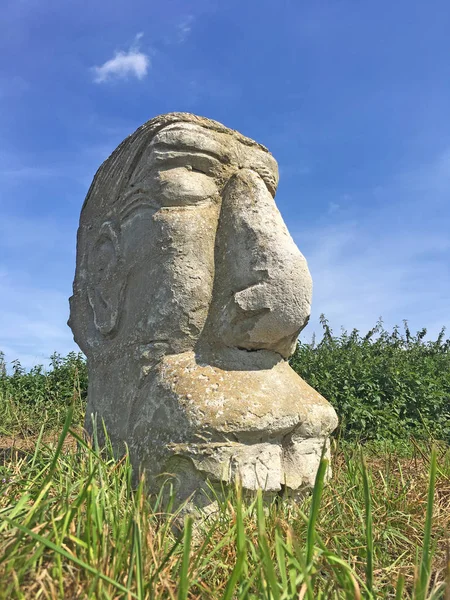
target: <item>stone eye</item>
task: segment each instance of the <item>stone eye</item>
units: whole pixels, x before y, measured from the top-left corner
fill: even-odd
[[[210,168],[209,169],[207,164],[204,165],[202,161],[200,164],[194,166],[189,164],[185,166],[186,169],[191,172],[197,173],[201,173],[207,175],[211,169]]]

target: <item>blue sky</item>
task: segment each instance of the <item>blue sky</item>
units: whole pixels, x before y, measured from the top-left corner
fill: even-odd
[[[151,117],[170,111],[188,111],[213,118],[267,145],[280,164],[280,180],[276,201],[292,234],[308,261],[314,279],[313,319],[302,335],[307,340],[318,329],[318,316],[324,312],[337,332],[341,326],[368,331],[381,315],[389,328],[407,318],[412,329],[427,327],[432,336],[450,322],[450,5],[447,0],[425,2],[264,0],[181,0],[62,2],[54,0],[7,0],[1,4],[0,41],[0,346],[9,361],[18,358],[26,366],[47,362],[53,350],[64,354],[76,347],[66,323],[75,263],[76,230],[81,205],[96,169],[122,139]]]

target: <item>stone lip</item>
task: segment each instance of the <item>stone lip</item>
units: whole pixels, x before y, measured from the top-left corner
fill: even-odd
[[[327,437],[338,425],[337,416],[333,408],[322,396],[295,373],[286,361],[274,353],[261,351],[252,353],[231,349],[223,357],[214,356],[209,365],[193,352],[165,356],[159,365],[157,378],[164,390],[175,396],[187,419],[198,433],[208,434],[211,439],[225,439],[246,443],[257,443],[282,439],[288,435],[294,435],[302,438],[313,437]],[[246,362],[251,362],[253,369],[249,371]]]
[[[135,473],[144,470],[149,477],[150,488],[156,492],[163,481],[169,477],[174,483],[177,497],[182,501],[192,496],[194,504],[201,505],[209,482],[215,486],[239,484],[249,492],[262,488],[265,492],[278,494],[284,491],[297,495],[313,487],[322,452],[329,456],[329,435],[339,423],[334,409],[324,398],[296,374],[285,360],[275,352],[263,351],[250,352],[231,348],[203,349],[201,353],[189,352],[164,356],[144,381],[145,391],[131,410],[127,437]]]

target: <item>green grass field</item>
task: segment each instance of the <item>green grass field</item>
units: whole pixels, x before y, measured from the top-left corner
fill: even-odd
[[[321,344],[300,345],[291,362],[295,369],[335,404],[342,423],[332,443],[332,480],[324,482],[325,462],[321,465],[313,494],[297,504],[282,497],[268,505],[260,496],[241,498],[239,488],[217,499],[217,510],[206,518],[191,520],[173,507],[169,482],[160,497],[147,497],[144,482],[133,488],[128,458],[115,461],[109,453],[87,444],[81,435],[87,385],[85,364],[81,356],[53,357],[50,371],[37,367],[29,373],[16,364],[12,374],[0,371],[0,598],[99,599],[268,599],[402,598],[450,600],[450,455],[449,436],[450,344],[441,337],[434,342],[423,342],[423,335],[382,334],[376,340],[353,333],[334,337],[327,330]]]
[[[126,457],[118,462],[86,444],[76,431],[70,431],[68,420],[59,439],[21,438],[1,448],[0,545],[0,598],[238,598],[242,599],[339,598],[450,598],[448,532],[450,525],[450,450],[444,445],[431,449],[411,441],[395,448],[380,444],[367,446],[362,453],[354,444],[333,447],[333,478],[327,483],[323,482],[325,462],[319,472],[314,494],[296,505],[285,498],[264,506],[260,497],[242,500],[237,489],[218,502],[218,511],[204,520],[183,520],[166,499],[145,496],[143,482],[134,490],[131,484],[131,469]]]

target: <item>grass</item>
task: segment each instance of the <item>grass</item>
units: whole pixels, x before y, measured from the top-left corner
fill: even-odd
[[[283,499],[265,505],[261,495],[243,499],[239,489],[232,490],[226,498],[218,499],[218,511],[202,522],[188,517],[180,530],[180,512],[174,510],[170,493],[148,498],[143,481],[134,489],[131,482],[131,469],[127,456],[118,461],[86,443],[71,426],[71,410],[59,438],[47,441],[44,434],[34,438],[20,450],[3,448],[0,469],[0,599],[24,598],[180,599],[254,599],[413,598],[417,600],[450,599],[448,536],[450,521],[450,449],[443,445],[433,448],[411,442],[393,451],[390,445],[365,446],[363,453],[356,445],[335,445],[332,464],[333,479],[325,484],[326,461],[322,460],[313,494],[297,504]]]
[[[450,341],[442,338],[425,345],[421,331],[414,338],[406,328],[405,339],[382,331],[375,342],[354,332],[333,337],[326,323],[326,335],[320,345],[299,346],[292,365],[334,402],[344,423],[333,442],[331,482],[325,483],[326,461],[322,461],[313,494],[297,503],[283,499],[267,504],[260,495],[243,498],[239,487],[218,500],[218,511],[202,521],[186,517],[176,510],[169,483],[157,498],[145,494],[145,480],[134,488],[127,456],[115,461],[111,453],[87,444],[81,436],[88,376],[81,355],[53,356],[49,373],[38,367],[28,373],[17,363],[11,376],[6,375],[0,359],[0,599],[44,598],[155,599],[263,599],[270,600],[347,598],[450,599],[450,447],[443,442],[433,445],[425,441],[435,435],[448,442],[448,362]],[[407,437],[414,432],[422,441]]]

